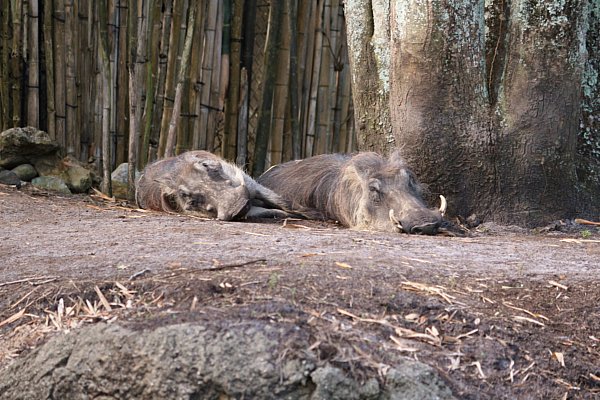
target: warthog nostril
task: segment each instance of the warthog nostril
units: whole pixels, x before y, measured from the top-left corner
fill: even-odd
[[[435,235],[437,232],[439,225],[439,223],[435,222],[437,223],[430,223],[418,225],[412,227],[410,233],[415,234]]]

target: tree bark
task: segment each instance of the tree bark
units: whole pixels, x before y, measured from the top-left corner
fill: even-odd
[[[376,92],[390,82],[389,110],[395,140],[402,153],[422,181],[428,183],[433,194],[444,194],[449,199],[449,213],[465,216],[475,213],[485,219],[524,225],[537,225],[575,215],[577,186],[575,160],[581,101],[582,63],[584,59],[586,30],[589,23],[584,2],[553,2],[533,3],[525,0],[484,2],[489,6],[487,13],[483,2],[455,1],[451,4],[433,1],[390,1],[390,26],[388,39],[380,42],[390,48],[389,80],[379,60],[386,57],[375,50],[377,63],[367,62],[372,52],[363,53],[377,41],[369,41],[378,14],[386,8],[385,2],[373,1],[373,9],[369,13],[369,2],[347,2],[347,12],[357,123],[364,123],[364,115],[381,115],[379,106],[386,103],[385,91]],[[362,149],[373,148],[380,151],[378,139],[365,141],[364,126],[358,126],[359,142]],[[379,93],[372,106],[362,101],[364,92]],[[377,76],[375,86],[368,76]]]
[[[387,154],[396,147],[389,110],[390,84],[390,3],[394,0],[347,0],[345,4],[347,31],[347,38],[349,50],[349,60],[352,67],[352,79],[355,116],[355,123],[357,131],[358,147],[362,150],[376,151],[383,154]]]

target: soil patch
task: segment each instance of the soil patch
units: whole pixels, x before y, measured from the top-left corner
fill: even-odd
[[[573,225],[567,221],[536,231],[486,224],[462,237],[432,237],[353,231],[332,224],[310,221],[221,222],[140,210],[84,195],[62,197],[26,188],[19,190],[0,185],[0,369],[0,388],[18,387],[8,375],[32,368],[32,360],[41,358],[43,344],[63,340],[88,344],[90,353],[103,348],[96,342],[79,340],[78,332],[94,331],[102,337],[123,329],[126,337],[172,328],[174,338],[185,338],[181,331],[201,329],[217,336],[228,329],[271,338],[264,348],[281,379],[268,384],[296,385],[299,398],[336,398],[318,382],[338,380],[357,398],[389,398],[390,391],[401,386],[396,373],[407,361],[424,363],[442,379],[430,393],[444,393],[444,382],[459,399],[591,399],[600,397],[600,233],[596,228]],[[214,384],[207,393],[180,381],[178,398],[233,398],[252,397],[249,391],[204,377]],[[229,351],[227,357],[215,350],[213,364],[223,360],[239,370],[242,361]],[[123,371],[108,368],[100,380],[116,379]],[[128,346],[144,355],[147,344],[132,340]],[[159,396],[161,392],[142,392],[111,395],[116,398],[138,395]],[[49,369],[67,372],[64,362]],[[140,355],[138,362],[153,365]],[[112,361],[109,357],[94,368]],[[239,352],[255,359],[254,353]],[[73,352],[66,358],[75,363]]]

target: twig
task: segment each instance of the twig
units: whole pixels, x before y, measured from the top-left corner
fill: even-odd
[[[253,260],[241,263],[219,265],[208,268],[205,270],[212,271],[219,270],[232,269],[241,267],[252,264],[258,263],[262,263],[268,261],[265,259],[255,259],[257,260]]]
[[[30,277],[8,282],[0,283],[0,287],[6,286],[14,284],[27,282],[29,283],[33,286],[39,285],[53,281],[57,279],[56,277],[47,276],[43,276],[41,277]],[[35,279],[47,279],[46,281],[36,282],[30,282]]]
[[[106,298],[101,291],[97,285],[94,288],[102,304],[106,310],[107,311],[112,311],[112,308]]]
[[[151,272],[151,270],[147,268],[137,272],[130,276],[128,280],[130,281],[134,280],[139,277],[147,273]]]

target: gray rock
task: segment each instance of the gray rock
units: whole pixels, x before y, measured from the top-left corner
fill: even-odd
[[[85,193],[91,188],[92,184],[92,173],[87,169],[79,165],[69,165],[66,171],[66,176],[67,178],[66,183],[70,190],[74,193]]]
[[[10,185],[14,185],[18,187],[22,186],[21,185],[21,180],[15,172],[7,170],[1,170],[0,173],[0,184]]]
[[[33,186],[37,187],[37,188],[56,192],[64,194],[72,194],[70,190],[62,179],[54,176],[43,176],[35,178],[31,181]]]
[[[420,399],[441,400],[451,400],[455,399],[450,390],[439,376],[434,369],[427,365],[414,361],[406,360],[406,362],[401,364],[397,364],[386,373],[386,385],[388,386],[389,400],[416,400]]]
[[[0,167],[9,168],[13,168],[24,163],[31,163],[32,159],[52,153],[56,153],[59,148],[58,144],[45,132],[32,127],[25,127],[23,128],[12,128],[0,133]]]
[[[12,173],[13,172],[23,181],[30,181],[34,178],[38,176],[38,173],[36,169],[30,164],[22,164],[12,169]]]
[[[317,367],[318,360],[307,351],[286,351],[291,341],[302,348],[309,348],[308,336],[298,332],[297,326],[268,324],[257,321],[225,321],[179,324],[135,331],[115,324],[99,324],[55,336],[42,346],[7,367],[0,375],[0,400],[67,398],[71,399],[98,398],[139,399],[210,399],[233,398],[307,400],[330,399],[453,399],[449,390],[431,368],[399,358],[399,365],[390,370],[382,388],[374,376],[360,384],[340,369],[327,364]]]
[[[128,183],[128,163],[122,163],[112,172],[111,176],[111,180],[114,182],[118,182],[126,184]],[[136,171],[135,176],[136,182],[138,178],[139,180],[140,172]]]

